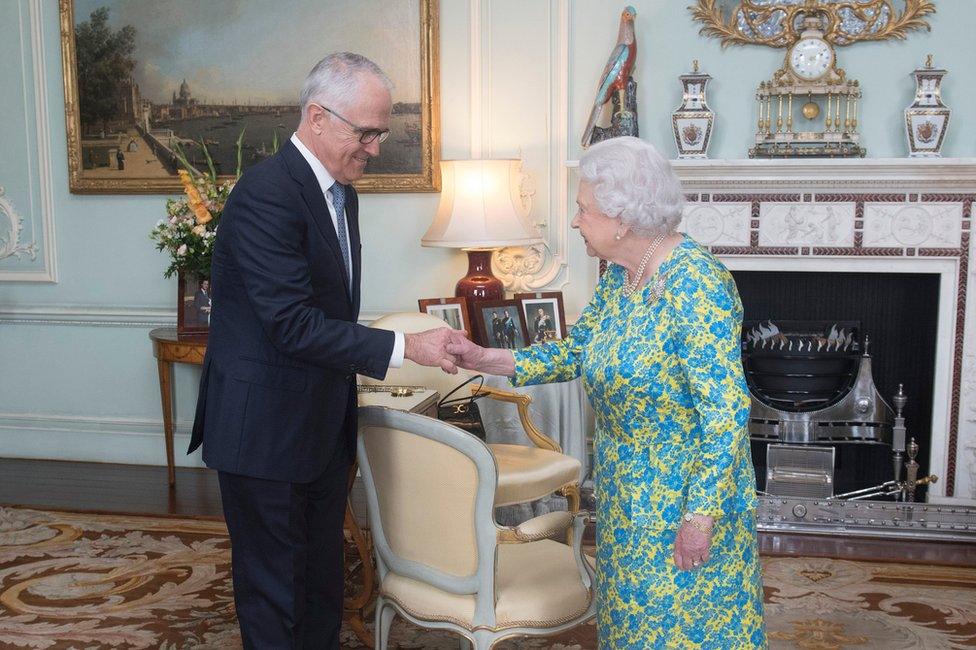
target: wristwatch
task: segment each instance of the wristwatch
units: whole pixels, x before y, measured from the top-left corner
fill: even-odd
[[[683,521],[687,523],[701,532],[708,534],[711,534],[711,526],[708,525],[699,520],[695,519],[695,514],[691,512],[686,512],[683,516]]]

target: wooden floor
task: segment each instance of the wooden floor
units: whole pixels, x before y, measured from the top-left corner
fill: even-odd
[[[112,513],[185,516],[218,519],[223,517],[216,472],[208,469],[177,468],[175,489],[168,488],[166,467],[155,466],[0,458],[0,504],[26,506],[42,509]]]
[[[165,467],[0,458],[0,504],[57,510],[178,516],[223,519],[216,472],[206,469],[178,468],[175,488],[168,488]],[[976,567],[976,544],[784,534],[760,533],[759,544],[762,555],[798,555],[852,559],[906,562]]]

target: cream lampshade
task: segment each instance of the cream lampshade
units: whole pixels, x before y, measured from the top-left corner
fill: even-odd
[[[469,253],[469,273],[456,284],[456,294],[473,300],[500,299],[504,297],[503,283],[491,273],[491,254],[493,250],[509,246],[526,246],[543,241],[536,231],[519,212],[519,197],[515,180],[519,178],[519,161],[514,159],[489,160],[441,160],[442,188],[439,206],[433,222],[421,240],[423,246],[461,248]]]

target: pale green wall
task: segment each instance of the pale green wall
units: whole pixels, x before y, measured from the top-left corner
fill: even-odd
[[[166,260],[148,242],[147,232],[164,211],[164,196],[81,196],[68,193],[58,19],[54,0],[1,0],[0,9],[0,112],[0,181],[42,249],[37,260],[0,260],[0,272],[56,270],[57,282],[0,282],[0,455],[157,463],[163,462],[157,382],[145,323],[171,321],[176,282],[161,279]],[[440,0],[442,157],[467,158],[474,141],[490,156],[522,155],[536,186],[532,215],[554,231],[566,228],[567,214],[557,214],[560,201],[572,207],[572,181],[566,197],[555,192],[557,177],[566,172],[551,146],[561,138],[553,111],[557,76],[568,64],[569,128],[566,158],[577,158],[580,129],[585,122],[597,79],[615,39],[621,2],[517,0]],[[634,1],[637,10],[639,103],[641,134],[673,156],[668,116],[681,99],[678,78],[696,57],[713,77],[709,102],[718,115],[712,157],[743,158],[753,132],[753,90],[781,63],[782,51],[751,47],[722,50],[716,41],[700,37],[685,8],[691,0]],[[911,34],[907,41],[856,45],[839,51],[841,65],[863,84],[863,141],[870,157],[900,157],[906,152],[900,117],[914,90],[909,74],[931,51],[950,72],[943,87],[946,101],[955,110],[945,153],[957,157],[973,157],[976,140],[974,49],[968,33],[976,16],[976,4],[968,0],[938,0],[931,33]],[[450,294],[466,263],[456,251],[420,248],[418,242],[437,206],[436,194],[364,195],[361,206],[365,251],[364,314],[415,308],[417,298]],[[567,297],[567,312],[577,314],[592,288],[595,268],[573,232],[565,252],[568,268],[556,281]],[[183,368],[177,374],[181,452],[194,400],[196,371]],[[47,132],[34,117],[37,97],[32,71],[35,55],[42,68]],[[480,123],[472,125],[472,60],[483,83]],[[568,61],[561,61],[553,44],[560,31],[559,16],[568,17]],[[49,203],[39,180],[49,158]],[[472,20],[482,36],[481,49],[471,50]],[[330,48],[324,43],[299,65],[306,67]],[[47,237],[42,230],[45,207],[49,210],[52,230]],[[37,12],[40,41],[31,30],[31,10]]]

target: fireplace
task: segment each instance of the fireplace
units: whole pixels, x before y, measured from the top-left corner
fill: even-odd
[[[747,322],[828,321],[857,323],[858,354],[863,354],[865,339],[878,392],[890,406],[900,383],[908,397],[904,412],[908,434],[920,442],[920,474],[937,474],[939,481],[917,497],[931,502],[976,504],[976,302],[969,298],[972,204],[976,194],[976,160],[865,160],[724,160],[676,161],[674,165],[686,190],[688,202],[681,229],[718,256],[734,274],[742,298]],[[892,472],[888,445],[835,442],[838,492],[890,480]],[[754,439],[756,468],[764,467],[766,441]],[[831,401],[831,395],[814,395],[810,399]]]
[[[829,446],[835,450],[834,494],[845,493],[893,480],[892,449],[893,397],[901,384],[908,399],[903,410],[909,435],[919,443],[919,476],[929,474],[940,276],[933,274],[885,273],[733,271],[744,307],[743,362],[753,399],[750,432],[759,488],[764,489],[768,445],[785,443]],[[925,499],[925,489],[918,489],[916,499]]]

